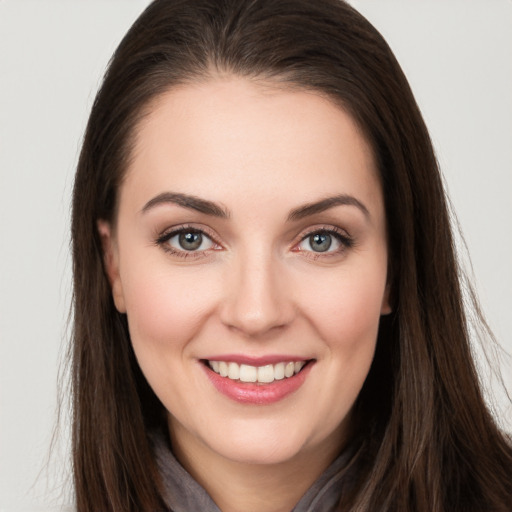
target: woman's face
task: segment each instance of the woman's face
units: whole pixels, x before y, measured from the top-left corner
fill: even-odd
[[[346,440],[350,411],[366,377],[373,358],[380,316],[388,312],[386,231],[383,198],[371,150],[352,119],[344,111],[315,93],[286,90],[237,78],[225,78],[172,90],[158,99],[138,129],[133,157],[120,191],[119,210],[115,229],[100,221],[99,228],[105,244],[107,268],[117,309],[127,314],[133,348],[144,375],[167,410],[171,434],[177,451],[200,453],[241,462],[274,463],[292,460],[305,454],[328,453],[331,457]]]

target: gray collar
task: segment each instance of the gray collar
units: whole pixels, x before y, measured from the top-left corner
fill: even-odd
[[[208,494],[179,463],[172,453],[168,440],[162,434],[152,435],[155,458],[163,481],[164,499],[171,512],[222,512]],[[303,496],[291,512],[332,512],[336,510],[342,491],[342,485],[348,477],[348,470],[355,451],[349,447],[341,453],[338,457],[315,482]]]

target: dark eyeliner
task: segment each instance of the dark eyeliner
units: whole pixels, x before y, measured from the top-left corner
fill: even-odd
[[[318,234],[326,234],[331,236],[337,240],[340,244],[339,249],[329,252],[322,253],[313,251],[301,250],[299,251],[305,254],[307,253],[308,257],[315,259],[332,257],[337,256],[349,249],[353,248],[355,245],[355,239],[349,235],[346,231],[331,226],[327,227],[317,227],[309,230],[302,235],[297,245],[299,245],[313,235]]]
[[[210,239],[214,245],[219,245],[214,236],[205,230],[195,227],[195,226],[181,225],[182,226],[170,228],[162,232],[155,240],[155,245],[159,247],[167,253],[183,259],[192,258],[197,258],[206,257],[212,249],[196,251],[178,250],[166,243],[175,236],[184,233],[197,233]]]

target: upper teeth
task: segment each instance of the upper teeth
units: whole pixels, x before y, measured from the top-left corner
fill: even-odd
[[[305,361],[289,362],[281,362],[274,365],[271,364],[259,367],[232,362],[216,361],[208,361],[210,368],[215,372],[224,377],[234,380],[239,380],[243,382],[251,382],[270,383],[275,380],[279,380],[290,377],[299,372],[305,364]]]

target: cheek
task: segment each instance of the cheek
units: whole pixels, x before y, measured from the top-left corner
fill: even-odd
[[[198,377],[187,363],[191,360],[194,344],[190,342],[195,339],[207,320],[215,302],[215,285],[211,282],[209,287],[204,287],[204,276],[199,276],[200,272],[183,272],[181,268],[174,272],[164,264],[160,269],[155,265],[150,264],[136,271],[131,268],[123,283],[126,302],[127,316],[131,341],[138,363],[150,386],[168,410],[181,411],[190,410],[188,387]],[[184,382],[190,383],[184,388],[179,384]]]
[[[310,320],[315,323],[324,340],[330,344],[341,345],[349,349],[352,345],[354,350],[364,342],[374,344],[377,333],[385,290],[385,272],[360,271],[359,269],[347,269],[337,274],[332,274],[325,281],[325,285],[322,290],[317,288],[315,299],[311,298],[306,306]]]
[[[385,291],[385,272],[353,270],[332,275],[325,289],[316,301],[310,301],[308,316],[310,322],[315,328],[326,348],[326,359],[329,363],[326,367],[325,377],[321,384],[323,388],[318,390],[317,395],[321,397],[321,407],[329,411],[330,424],[333,428],[346,416],[356,399],[368,374],[374,355],[381,314],[382,301]]]
[[[138,272],[131,270],[123,281],[126,306],[131,338],[135,349],[151,349],[158,352],[165,350],[169,351],[182,350],[188,342],[201,327],[208,312],[213,306],[215,299],[215,284],[210,282],[208,287],[204,287],[204,276],[199,272],[170,271],[169,267],[158,271],[154,265],[148,265],[146,269],[142,268]]]

